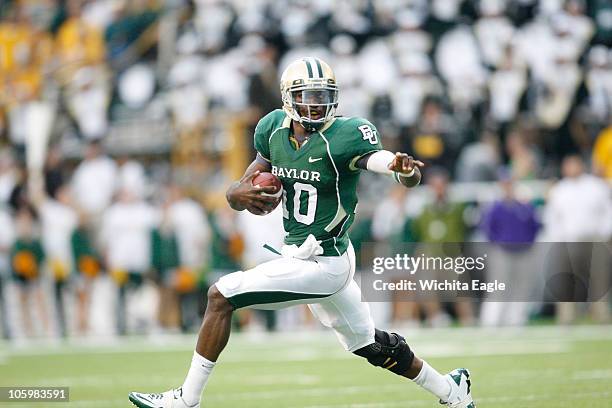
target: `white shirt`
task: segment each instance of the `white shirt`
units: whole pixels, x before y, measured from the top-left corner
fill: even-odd
[[[148,182],[144,167],[141,163],[131,160],[129,160],[123,164],[118,168],[116,186],[117,191],[130,191],[130,193],[136,197],[141,198],[145,197],[147,190],[147,186]]]
[[[437,79],[430,74],[425,76],[405,76],[399,79],[396,86],[390,89],[390,95],[392,102],[393,117],[400,125],[407,126],[415,124],[421,114],[422,104],[426,97],[432,95],[437,94],[442,89]]]
[[[50,260],[57,260],[70,269],[72,265],[72,256],[71,237],[78,224],[78,217],[76,212],[71,208],[55,200],[48,199],[43,202],[39,208],[41,223],[42,243],[46,256]]]
[[[202,266],[205,262],[210,240],[210,227],[203,209],[199,204],[192,200],[188,199],[183,199],[170,206],[169,211],[170,222],[176,235],[181,265],[193,268],[197,268]]]
[[[109,98],[107,89],[103,86],[95,85],[89,89],[78,91],[68,98],[68,105],[75,118],[80,130],[87,140],[93,140],[102,138],[107,132],[109,125],[106,111],[108,106]]]
[[[169,73],[169,77],[172,87],[168,95],[168,103],[175,121],[179,127],[191,127],[197,125],[206,118],[208,106],[208,97],[204,84],[204,80],[205,64],[203,59],[198,56],[189,55],[182,57],[174,64]]]
[[[483,67],[480,58],[480,52],[478,45],[474,36],[469,28],[465,26],[458,26],[458,27],[444,34],[440,41],[437,49],[435,53],[435,61],[439,71],[443,78],[452,83],[465,85],[465,81],[475,85],[482,85],[486,77],[486,72]]]
[[[373,237],[377,240],[383,241],[388,239],[391,235],[399,233],[404,224],[397,220],[403,220],[405,216],[403,209],[403,203],[395,197],[388,197],[381,202],[376,208],[373,215],[371,229]]]
[[[158,223],[159,216],[153,207],[144,202],[134,202],[124,203],[120,202],[113,204],[103,215],[101,238],[106,250],[108,264],[111,270],[118,269],[135,273],[145,273],[150,266],[151,254],[151,231]]]
[[[594,176],[586,174],[575,178],[564,179],[557,183],[550,191],[544,218],[549,240],[556,242],[607,241],[612,235],[612,190],[604,181]]]
[[[491,114],[497,121],[509,121],[516,117],[518,111],[520,99],[524,92],[527,85],[527,79],[525,71],[521,69],[513,69],[509,70],[498,70],[493,73],[489,80],[489,86],[491,95],[490,106]]]
[[[92,214],[96,214],[101,212],[110,205],[115,189],[117,173],[117,167],[114,161],[107,157],[102,156],[91,160],[85,160],[78,166],[73,176],[72,187],[74,196],[79,206],[87,213]]]
[[[363,88],[373,95],[381,95],[385,94],[394,86],[398,76],[396,63],[395,63],[390,45],[388,40],[378,40],[370,40],[362,49],[359,55],[357,68],[361,75],[361,81]]]
[[[9,213],[3,209],[0,209],[0,275],[3,274],[8,273],[9,267],[8,254],[12,245],[13,245],[15,238],[15,231],[13,221]]]
[[[474,30],[479,44],[482,51],[483,59],[488,65],[498,66],[502,60],[506,48],[511,42],[515,30],[510,20],[504,16],[498,16],[494,17],[486,17],[478,19],[474,26]]]

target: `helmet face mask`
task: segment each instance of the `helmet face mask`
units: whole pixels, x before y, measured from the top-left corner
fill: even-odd
[[[306,58],[294,62],[287,67],[281,78],[281,91],[283,102],[283,108],[290,118],[298,122],[309,132],[314,132],[319,130],[333,118],[338,102],[338,89],[333,72],[325,62],[314,58]]]
[[[291,91],[293,110],[297,112],[300,118],[299,121],[308,131],[315,131],[321,128],[332,118],[337,106],[337,89],[325,88],[318,89],[308,89],[300,91]]]

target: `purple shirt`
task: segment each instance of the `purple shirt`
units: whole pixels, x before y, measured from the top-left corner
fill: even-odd
[[[495,202],[492,206],[485,214],[483,218],[482,229],[489,241],[497,243],[533,243],[540,226],[536,217],[534,205],[519,202],[516,200],[501,200]]]

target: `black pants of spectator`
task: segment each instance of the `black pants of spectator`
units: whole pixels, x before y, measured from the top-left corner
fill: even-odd
[[[117,332],[121,335],[127,334],[127,294],[128,292],[139,288],[144,282],[143,274],[139,273],[128,273],[128,279],[126,283],[119,287],[119,292],[117,310]]]
[[[257,313],[264,319],[265,325],[267,331],[274,331],[276,328],[276,323],[277,319],[276,312],[275,310],[256,310]]]
[[[0,319],[2,334],[3,339],[10,339],[11,337],[10,329],[8,323],[8,319],[7,310],[5,302],[4,295],[3,282],[4,278],[0,275]]]
[[[200,291],[197,291],[189,293],[181,294],[179,296],[180,324],[181,332],[189,332],[198,327],[202,320],[203,314],[200,314],[200,310],[199,299],[201,295]]]
[[[54,297],[58,322],[58,326],[60,333],[62,337],[67,337],[67,329],[65,309],[65,294],[64,290],[65,286],[65,282],[61,281],[56,281],[54,284]]]

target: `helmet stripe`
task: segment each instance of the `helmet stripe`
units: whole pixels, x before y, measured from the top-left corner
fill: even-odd
[[[313,76],[313,70],[312,68],[309,60],[305,58],[305,59],[302,60],[305,62],[308,72],[308,75],[312,80]]]
[[[319,59],[317,58],[313,59],[315,60],[317,67],[319,78],[323,78],[323,76],[322,67]]]

